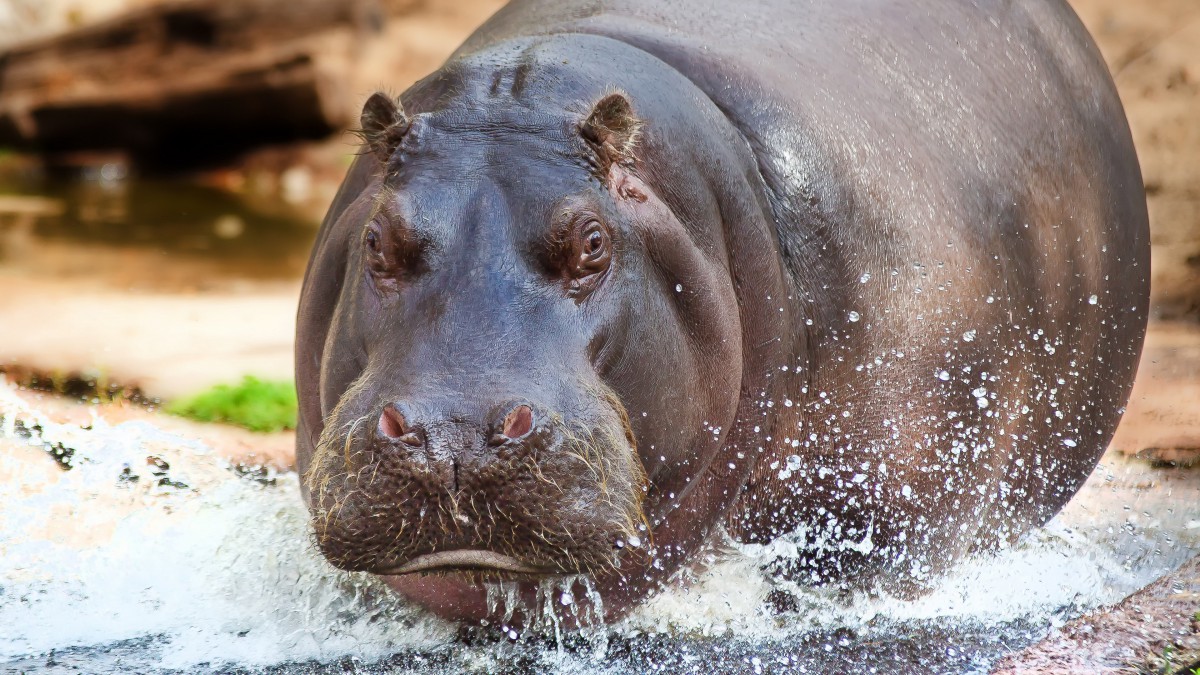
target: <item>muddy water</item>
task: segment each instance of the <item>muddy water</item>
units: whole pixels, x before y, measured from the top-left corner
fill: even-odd
[[[1030,643],[1073,616],[1122,597],[1180,563],[1200,545],[1200,471],[1160,471],[1110,455],[1064,513],[1012,549],[964,562],[926,597],[911,601],[870,594],[845,595],[795,586],[766,572],[793,552],[785,541],[769,547],[719,546],[709,554],[707,571],[656,598],[621,623],[557,637],[551,623],[525,636],[497,624],[461,628],[431,618],[395,598],[368,576],[336,572],[311,547],[295,474],[236,470],[203,445],[142,420],[112,425],[99,418],[84,426],[57,423],[6,385],[0,388],[0,656],[0,671],[67,672],[493,673],[804,672],[954,673],[984,672],[997,657]],[[582,582],[570,589],[574,595],[587,592]]]
[[[266,281],[299,279],[317,230],[311,219],[278,202],[237,195],[224,190],[184,181],[131,179],[120,164],[107,164],[51,178],[35,173],[0,172],[0,269],[13,276],[32,275],[73,279],[137,290],[207,290],[232,281]]]

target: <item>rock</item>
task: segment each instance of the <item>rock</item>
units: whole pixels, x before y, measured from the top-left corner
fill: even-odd
[[[54,153],[84,150],[124,150],[144,160],[176,166],[218,161],[247,148],[274,142],[323,137],[352,122],[354,98],[341,87],[366,36],[381,30],[385,11],[375,0],[330,3],[323,0],[176,0],[130,11],[110,20],[15,46],[0,54],[0,144]]]

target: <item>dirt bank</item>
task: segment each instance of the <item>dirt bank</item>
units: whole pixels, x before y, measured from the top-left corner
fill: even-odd
[[[1155,314],[1163,317],[1200,315],[1200,4],[1193,0],[1070,0],[1097,41],[1113,73],[1130,122],[1142,166],[1148,197],[1152,235],[1152,289]]]

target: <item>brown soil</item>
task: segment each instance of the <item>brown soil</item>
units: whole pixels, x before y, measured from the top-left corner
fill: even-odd
[[[269,467],[276,470],[294,470],[295,433],[291,432],[257,433],[229,425],[200,423],[158,412],[152,406],[121,400],[100,404],[92,404],[46,392],[21,389],[15,394],[31,408],[52,422],[87,427],[97,418],[113,425],[129,421],[146,421],[163,430],[184,437],[199,440],[232,464]],[[53,464],[47,455],[44,459],[47,465]]]
[[[1138,373],[1125,416],[1110,446],[1112,451],[1166,466],[1188,466],[1200,460],[1200,328],[1190,323],[1151,323]]]
[[[1072,621],[1052,637],[1025,651],[1002,659],[992,671],[993,675],[1066,675],[1074,673],[1171,673],[1200,659],[1200,621],[1196,617],[1200,601],[1200,555],[1187,562],[1178,570],[1132,595],[1115,607]]]
[[[1155,315],[1164,317],[1200,315],[1200,4],[1194,0],[1070,0],[1097,41],[1113,73],[1130,122],[1141,163],[1148,196],[1152,235],[1152,289]]]

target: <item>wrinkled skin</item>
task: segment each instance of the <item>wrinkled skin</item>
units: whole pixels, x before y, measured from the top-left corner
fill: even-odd
[[[1123,411],[1142,344],[1148,305],[1148,231],[1140,174],[1123,113],[1100,56],[1073,13],[1060,1],[888,3],[881,0],[737,3],[515,1],[486,24],[440,69],[393,101],[378,94],[363,109],[363,148],[327,216],[306,276],[297,324],[298,459],[318,545],[332,564],[382,575],[393,588],[446,617],[483,619],[488,580],[515,579],[529,598],[540,579],[581,572],[594,578],[610,618],[624,614],[684,566],[721,526],[741,541],[762,542],[787,534],[803,546],[788,573],[802,580],[919,590],[938,570],[973,550],[1003,545],[1052,516],[1081,485],[1107,444]]]

